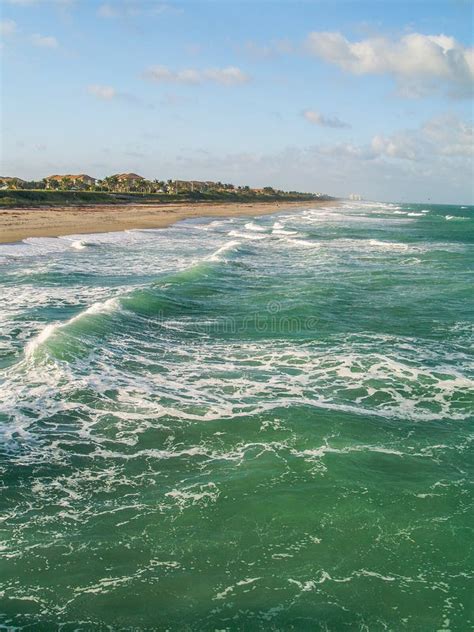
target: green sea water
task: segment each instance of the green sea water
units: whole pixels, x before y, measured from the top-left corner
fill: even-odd
[[[473,629],[473,316],[472,290],[474,219],[472,207],[354,203],[334,207],[306,206],[263,217],[182,222],[168,229],[34,239],[0,247],[0,456],[1,490],[0,629],[41,631],[174,630],[468,631]]]

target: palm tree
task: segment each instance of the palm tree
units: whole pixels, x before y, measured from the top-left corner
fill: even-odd
[[[70,190],[72,186],[72,182],[71,178],[67,177],[63,177],[60,181],[60,186],[61,190]]]
[[[119,183],[118,177],[114,175],[115,176],[109,176],[105,178],[102,182],[103,186],[104,186],[110,191],[116,191],[118,187]]]

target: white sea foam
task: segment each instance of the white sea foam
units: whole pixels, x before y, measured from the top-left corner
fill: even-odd
[[[397,456],[397,457],[412,456],[404,453],[399,450],[377,445],[351,445],[340,448],[336,448],[326,444],[317,448],[308,449],[299,451],[292,448],[291,453],[295,456],[303,458],[316,459],[321,459],[327,454],[336,454],[343,455],[355,452],[366,452]]]
[[[306,223],[315,224],[343,225],[345,226],[349,223],[354,223],[367,226],[397,224],[404,224],[414,221],[406,217],[394,217],[396,214],[407,215],[408,211],[400,211],[389,209],[391,213],[383,217],[375,216],[379,214],[381,210],[374,207],[362,209],[345,204],[337,207],[337,209],[331,208],[326,209],[319,208],[301,213]]]
[[[407,254],[408,253],[421,253],[428,252],[433,246],[428,243],[409,243],[385,241],[374,239],[357,239],[337,238],[330,241],[321,242],[321,245],[325,247],[333,256],[342,253],[352,252],[356,254],[365,253],[372,255],[381,252],[390,252]],[[436,248],[441,249],[452,250],[457,247],[452,244],[438,244]]]
[[[251,578],[245,578],[237,582],[233,585],[228,586],[220,592],[215,595],[214,600],[220,600],[224,599],[228,596],[235,597],[235,589],[241,587],[250,585],[262,579],[262,577],[253,577]],[[248,590],[243,590],[244,593],[249,591]]]
[[[179,489],[174,489],[171,491],[166,493],[165,496],[171,499],[181,510],[190,505],[201,505],[206,506],[210,503],[215,503],[218,499],[220,492],[215,483],[210,482],[206,484],[195,484]]]
[[[62,240],[57,238],[28,238],[20,242],[9,244],[0,244],[0,255],[17,259],[27,257],[37,256],[63,252],[70,246]]]
[[[112,245],[122,247],[132,247],[150,240],[166,240],[171,229],[161,229],[157,232],[145,229],[141,230],[120,231],[105,233],[83,234],[75,234],[58,237],[35,237],[27,238],[20,242],[8,244],[0,244],[0,257],[19,259],[30,257],[44,257],[54,255],[58,256],[72,248],[81,250],[90,245]]]
[[[369,240],[369,245],[377,249],[385,250],[404,251],[409,250],[410,246],[404,243],[392,242],[387,242],[371,239],[373,240]]]
[[[464,397],[474,388],[474,382],[466,374],[470,360],[460,353],[452,360],[416,343],[388,340],[378,337],[365,344],[349,337],[346,341],[333,340],[330,349],[313,344],[290,348],[281,342],[263,346],[256,343],[235,343],[201,338],[198,345],[190,344],[178,349],[172,344],[149,340],[147,346],[151,367],[158,362],[160,369],[129,375],[107,360],[107,353],[98,348],[88,357],[77,376],[77,366],[58,365],[57,370],[48,369],[48,376],[34,376],[42,368],[33,364],[29,369],[29,387],[28,405],[23,392],[23,407],[35,409],[35,418],[50,417],[60,404],[55,397],[58,383],[62,383],[63,401],[69,401],[68,393],[80,389],[91,389],[100,395],[114,388],[120,387],[118,420],[123,409],[126,422],[127,434],[132,442],[136,441],[137,429],[147,418],[168,419],[206,421],[244,417],[266,413],[282,407],[303,406],[390,418],[401,418],[421,421],[439,419],[466,419],[470,413],[466,405],[461,405]],[[126,347],[120,352],[125,361],[143,362],[145,350],[140,346],[136,348]],[[15,385],[22,375],[14,376],[4,387],[6,398],[15,410]],[[56,329],[50,327],[37,337],[33,350],[52,335]],[[93,425],[95,417],[103,414],[100,408],[95,412],[89,409],[87,416]],[[396,456],[396,449],[389,446],[374,446],[375,451],[389,451]],[[323,446],[313,457],[324,455],[328,450]],[[355,446],[357,450],[371,450],[370,446]],[[108,367],[106,375],[100,369],[105,361]],[[243,458],[239,452],[226,458]],[[93,306],[93,312],[101,312],[103,308]],[[25,422],[28,426],[32,416],[25,416]],[[291,371],[291,380],[286,380],[287,372]],[[201,449],[192,453],[204,455]]]

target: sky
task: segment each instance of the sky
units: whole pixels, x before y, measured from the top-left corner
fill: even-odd
[[[149,178],[210,180],[346,196],[354,192],[372,200],[474,204],[473,115],[474,58],[473,47],[473,2],[466,0],[279,1],[206,1],[167,2],[143,0],[0,0],[1,108],[0,174],[36,180],[55,173],[86,173],[95,177],[131,171]]]

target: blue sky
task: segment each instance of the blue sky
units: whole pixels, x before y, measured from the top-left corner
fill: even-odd
[[[87,173],[97,177],[130,170],[151,178],[194,178],[346,195],[354,191],[370,199],[471,203],[473,199],[472,91],[474,72],[472,45],[473,3],[462,0],[405,3],[387,1],[353,2],[167,2],[134,0],[1,0],[2,64],[2,174],[37,179],[53,173]]]

